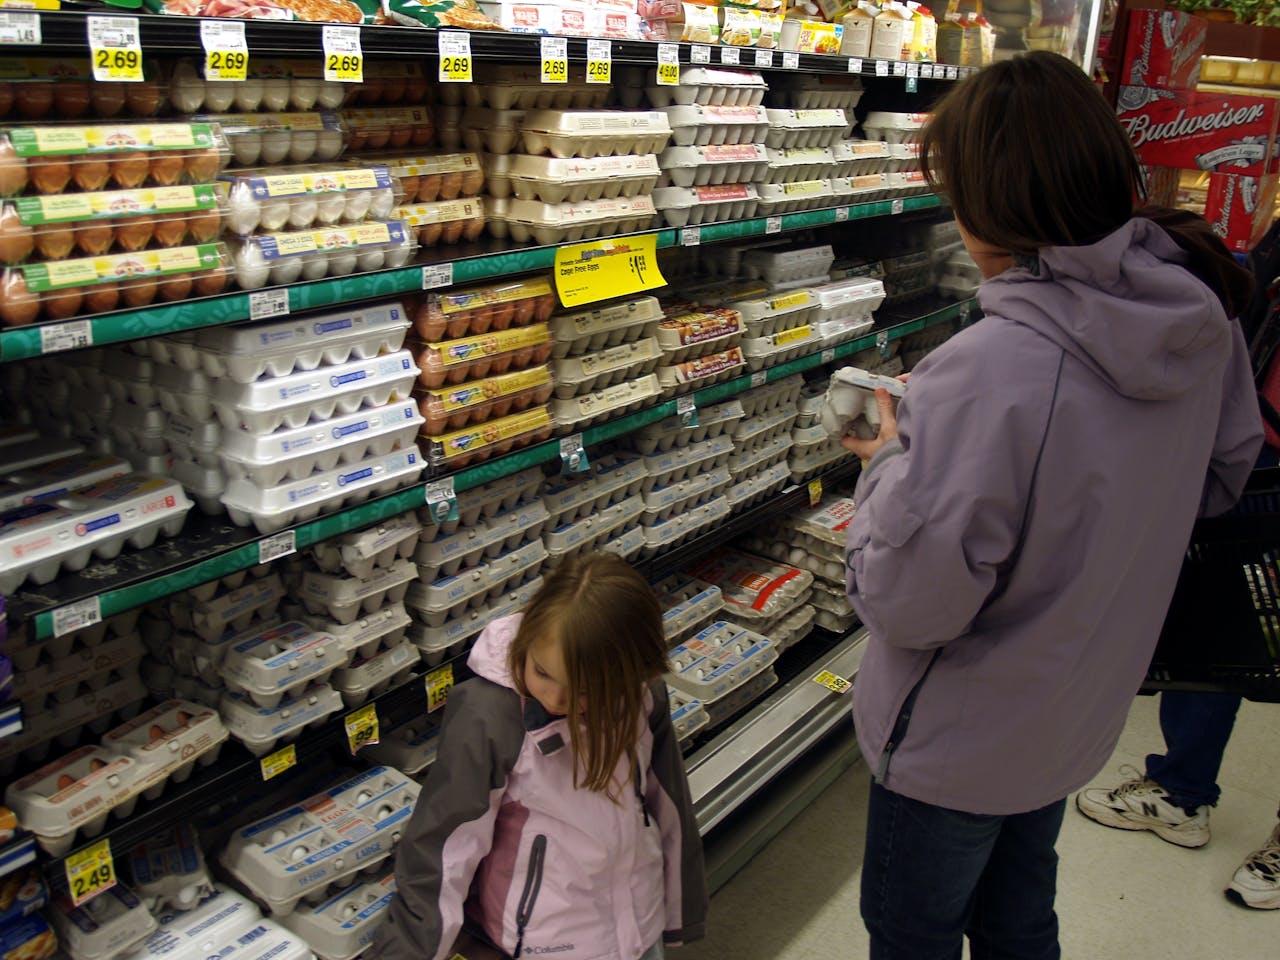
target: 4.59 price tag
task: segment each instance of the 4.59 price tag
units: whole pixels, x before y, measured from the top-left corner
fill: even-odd
[[[116,878],[109,840],[105,838],[70,855],[65,859],[64,864],[69,893],[74,906],[78,907],[92,898],[116,885]]]
[[[324,80],[329,82],[363,83],[363,57],[359,27],[349,26],[325,25],[322,34],[324,57]]]
[[[110,81],[139,82],[144,81],[138,17],[99,16],[88,16],[87,27],[94,79],[101,82]]]
[[[205,52],[204,78],[209,81],[244,81],[247,77],[248,51],[243,20],[202,20],[200,25],[202,46]]]
[[[680,81],[679,50],[678,44],[672,43],[659,43],[658,48],[657,85],[678,85]]]

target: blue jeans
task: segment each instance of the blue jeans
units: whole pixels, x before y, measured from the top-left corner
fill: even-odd
[[[663,960],[664,956],[664,949],[662,941],[660,939],[650,947],[638,960]]]
[[[1030,813],[1007,816],[976,815],[942,808],[901,796],[873,782],[871,790],[861,888],[861,914],[871,938],[870,960],[961,960],[964,936],[969,936],[972,960],[1059,960],[1058,923],[1054,907],[1058,858],[1054,848],[1063,819],[1065,799]]]
[[[1211,693],[1164,691],[1160,696],[1159,719],[1167,750],[1165,754],[1151,754],[1146,759],[1146,775],[1169,793],[1171,802],[1192,812],[1201,805],[1215,806],[1221,793],[1216,780],[1241,700],[1240,696]]]

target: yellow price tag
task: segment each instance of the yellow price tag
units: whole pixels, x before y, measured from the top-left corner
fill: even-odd
[[[324,80],[329,82],[363,83],[363,57],[359,27],[327,24],[323,29],[322,37],[324,54]]]
[[[808,487],[809,503],[811,507],[815,507],[821,502],[823,491],[822,483],[820,479],[809,480]]]
[[[657,83],[661,85],[678,85],[680,81],[679,50],[678,44],[670,43],[659,43],[658,48]]]
[[[65,873],[73,905],[77,907],[115,885],[116,879],[109,839],[105,838],[68,856],[64,862]]]
[[[201,20],[201,40],[205,55],[204,77],[209,81],[244,81],[247,77],[248,53],[243,20]]]
[[[248,53],[236,51],[219,51],[215,50],[206,52],[205,75],[208,80],[227,81],[245,81],[247,76]]]
[[[824,670],[812,678],[814,682],[819,684],[838,694],[843,694],[849,690],[852,686],[852,682],[827,670]]]
[[[472,71],[473,65],[469,33],[457,31],[441,31],[438,35],[439,67],[439,81],[469,83],[473,81]]]
[[[656,234],[614,239],[607,239],[558,247],[555,256],[555,280],[557,292],[563,305],[572,307],[620,297],[667,285],[657,262]]]
[[[139,82],[144,81],[138,17],[90,16],[88,20],[88,35],[94,79],[101,82],[110,81]]]
[[[434,712],[445,705],[450,690],[454,684],[452,664],[446,665],[430,673],[426,677],[425,683],[428,700],[428,713]]]
[[[540,44],[541,54],[541,83],[568,83],[567,39],[560,37],[543,37]]]
[[[370,703],[347,715],[344,720],[344,724],[351,752],[354,756],[361,748],[379,742],[379,723],[375,704]]]
[[[586,83],[611,84],[611,71],[612,53],[611,40],[588,40],[588,56],[586,74]]]
[[[263,780],[267,781],[296,766],[297,762],[296,749],[295,745],[291,744],[263,758],[260,762],[261,771]]]

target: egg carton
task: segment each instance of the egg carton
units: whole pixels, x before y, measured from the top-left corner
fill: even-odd
[[[816,608],[828,611],[837,617],[848,617],[855,613],[845,591],[845,581],[842,576],[839,581],[827,582],[827,578],[815,579],[814,590],[810,597],[809,603]]]
[[[208,643],[216,642],[228,630],[238,632],[247,629],[254,616],[265,618],[272,616],[286,594],[286,588],[280,576],[274,574],[261,578],[256,578],[220,595],[180,604],[186,613],[185,617],[176,604],[170,605],[170,612],[178,628],[191,631]],[[201,595],[208,596],[208,590],[201,589]]]
[[[676,547],[694,538],[729,516],[728,500],[721,496],[689,511],[653,525],[644,527],[646,541],[641,553],[642,559],[648,559],[662,552]]]
[[[816,611],[811,596],[808,602],[783,618],[769,635],[778,643],[780,653],[789,649],[808,637],[814,628]]]
[[[637,452],[646,456],[660,451],[665,453],[673,448],[681,448],[710,439],[714,439],[733,427],[744,415],[741,403],[737,400],[730,400],[697,410],[697,424],[686,425],[680,415],[669,417],[630,435],[630,441]]]
[[[664,365],[674,365],[738,346],[744,330],[741,315],[735,310],[722,307],[676,314],[662,321],[658,326],[657,339],[662,350]]]
[[[754,551],[807,571],[814,575],[815,593],[820,585],[843,586],[845,572],[844,561],[821,558],[814,554],[793,546],[789,547],[785,544],[772,544],[756,540],[747,540],[742,543],[743,547]],[[814,603],[812,593],[809,602]]]
[[[688,575],[719,586],[724,596],[726,614],[749,625],[769,621],[790,611],[808,595],[813,579],[812,574],[734,549],[726,548],[704,557],[685,570]]]
[[[763,180],[767,172],[768,155],[762,145],[753,143],[715,146],[674,146],[664,151],[658,161],[662,171],[662,185],[684,188],[728,184],[744,184]]]
[[[828,244],[797,248],[785,247],[747,250],[742,257],[742,271],[750,278],[762,280],[774,289],[796,285],[817,278],[825,279],[835,258],[833,248]],[[786,306],[792,302],[785,295],[781,305]]]
[[[759,503],[783,489],[789,481],[790,475],[789,467],[784,460],[738,481],[726,491],[726,497],[733,512],[741,512]]]
[[[224,693],[219,701],[219,711],[230,734],[234,736],[257,758],[271,752],[280,741],[293,741],[306,727],[320,724],[332,714],[342,709],[341,696],[327,684],[318,683],[305,688],[295,696],[284,700],[274,708],[259,707],[242,694]]]
[[[917,170],[907,170],[887,173],[889,194],[896,197],[919,196],[931,194],[933,189],[921,171]]]
[[[195,462],[205,467],[220,468],[223,432],[221,424],[214,417],[204,421],[196,421],[181,415],[170,414],[166,425],[165,440],[175,458]]]
[[[156,929],[157,923],[139,899],[128,887],[118,883],[77,908],[65,896],[54,898],[49,917],[61,945],[71,960],[109,960],[127,953]]]
[[[435,761],[439,744],[440,724],[432,717],[416,717],[381,735],[379,742],[365,747],[362,752],[371,762],[388,766],[417,778]]]
[[[225,868],[276,915],[288,916],[302,899],[322,896],[330,883],[348,883],[359,871],[369,869],[385,860],[404,831],[421,788],[401,772],[388,767],[377,767],[236,831],[218,857]]]
[[[350,576],[365,579],[372,575],[374,568],[388,568],[398,559],[412,558],[421,531],[420,523],[410,514],[402,514],[383,521],[372,527],[320,542],[311,548],[310,555],[322,572],[333,574],[343,570]]]
[[[485,181],[485,170],[478,153],[461,152],[427,156],[397,156],[374,161],[386,166],[391,176],[399,180],[406,203],[431,202],[478,196],[483,192]]]
[[[734,481],[740,481],[759,472],[769,470],[786,460],[792,445],[791,437],[784,433],[755,444],[748,449],[731,457],[727,466]]]
[[[889,145],[890,159],[886,171],[892,173],[918,171],[920,167],[920,154],[921,144],[914,142],[909,143],[901,143]]]
[[[666,677],[668,685],[708,707],[770,666],[777,658],[778,652],[773,641],[727,621],[718,620],[669,652],[671,670]]]
[[[510,510],[460,529],[451,535],[419,541],[412,557],[417,564],[417,578],[424,583],[432,583],[443,577],[455,576],[462,567],[473,567],[485,559],[492,559],[527,542],[540,538],[549,521],[548,509],[542,502],[535,501],[515,506]]]
[[[445,577],[430,584],[415,582],[410,584],[405,600],[406,606],[415,619],[433,627],[443,626],[451,612],[455,614],[467,608],[480,609],[487,599],[495,599],[503,593],[537,576],[547,556],[542,540],[533,540],[527,544],[461,570],[453,576]]]
[[[524,122],[529,111],[516,109],[500,110],[473,107],[464,111],[457,107],[459,123],[456,128],[461,136],[457,138],[448,130],[452,125],[449,110],[440,110],[441,123],[438,132],[441,145],[448,149],[456,149],[464,144],[467,150],[493,155],[503,155],[513,153],[521,143]]]
[[[567,202],[556,204],[517,199],[493,202],[489,222],[490,232],[499,239],[511,238],[518,242],[534,241],[543,245],[576,242],[644,230],[650,226],[656,211],[651,197],[646,194],[628,198],[604,199],[577,204]]]
[[[322,111],[289,113],[213,113],[197,114],[193,119],[202,124],[217,125],[228,146],[232,162],[241,166],[271,165],[285,163],[330,162],[340,157],[347,147],[349,132],[345,123],[336,112]]]
[[[153,800],[160,796],[167,781],[185,782],[197,764],[207,766],[215,762],[228,733],[216,712],[200,705],[175,699],[169,700],[109,731],[102,738],[102,747],[118,755],[128,756],[136,761],[134,789],[141,791],[146,799]]]
[[[127,637],[137,633],[142,610],[134,609],[72,632],[38,641],[33,641],[23,624],[9,623],[5,652],[19,670],[33,667],[43,652],[55,657],[63,657],[77,645],[94,646],[105,641],[109,637]]]
[[[86,487],[130,472],[129,462],[119,458],[82,453],[0,475],[0,512],[11,510],[32,502],[50,498]]]
[[[419,389],[415,392],[423,421],[422,433],[427,436],[439,436],[449,429],[453,430],[522,412],[533,406],[547,403],[555,388],[550,368],[546,364],[435,390]]]
[[[634,526],[645,510],[645,501],[637,494],[594,512],[590,516],[564,523],[546,532],[545,540],[549,566],[580,552],[597,549],[627,527]]]
[[[548,478],[541,489],[541,502],[548,511],[550,524],[554,527],[590,516],[595,512],[640,493],[648,476],[644,463],[635,457],[609,454],[592,460],[588,473]]]
[[[653,588],[663,609],[664,634],[668,642],[672,643],[692,632],[694,627],[715,616],[723,608],[723,598],[719,588],[678,573],[673,574],[654,584]]]
[[[878,140],[843,140],[835,143],[830,147],[836,165],[831,176],[850,178],[886,173],[889,169],[893,156],[889,143]]]
[[[697,700],[668,687],[668,694],[672,727],[678,740],[685,741],[708,725],[710,721],[705,707]]]
[[[472,242],[478,239],[484,231],[486,220],[486,200],[478,197],[398,206],[392,212],[392,216],[403,221],[410,233],[421,247],[429,247],[441,244],[452,245],[463,241]]]
[[[733,482],[726,465],[712,470],[690,476],[665,486],[655,487],[643,494],[644,512],[640,522],[647,526],[651,526],[683,510],[696,506],[722,494]]]
[[[481,462],[495,456],[501,456],[534,443],[550,440],[555,424],[551,412],[543,405],[523,412],[437,437],[422,437],[432,469],[437,472],[459,470],[475,462]]]
[[[61,856],[71,849],[79,832],[90,838],[100,833],[113,809],[122,818],[132,813],[141,790],[139,784],[140,764],[130,756],[116,754],[97,746],[84,746],[58,758],[6,787],[5,802],[25,828],[35,834],[43,849],[54,856]]]
[[[421,539],[428,540],[443,536],[451,536],[460,528],[473,525],[481,519],[490,519],[500,512],[512,509],[518,504],[535,499],[543,479],[541,468],[533,467],[457,494],[458,519],[441,521],[437,526],[424,509],[419,512],[419,519],[423,521]]]
[[[92,644],[78,642],[56,655],[51,649],[34,648],[35,658],[28,653],[21,658],[26,663],[12,678],[12,694],[14,699],[29,701],[55,691],[74,688],[81,683],[106,682],[109,671],[126,669],[143,657],[144,648],[140,638],[135,635],[126,635]]]
[[[767,336],[745,338],[742,343],[742,350],[750,370],[757,371],[816,352],[824,345],[824,339],[816,328],[805,325]]]
[[[578,203],[603,199],[628,198],[650,193],[661,177],[658,159],[653,153],[646,154],[599,157],[585,159],[536,156],[525,154],[498,155],[490,162],[488,176],[490,195],[502,199],[514,196],[520,199],[551,204]]]
[[[638,557],[644,548],[646,541],[646,535],[644,526],[638,524],[629,527],[625,527],[622,533],[616,534],[600,548],[600,552],[612,553],[626,560],[631,561]]]
[[[769,134],[769,119],[765,108],[755,105],[718,106],[707,104],[689,104],[666,107],[665,111],[671,127],[671,139],[675,146],[719,146],[729,144],[764,144]]]
[[[330,675],[350,661],[352,652],[335,636],[295,621],[261,631],[233,645],[226,653],[221,668],[222,678],[230,690],[247,695],[257,705],[270,708],[277,706],[283,698],[312,682],[329,680]]]
[[[822,346],[827,347],[835,346],[855,340],[866,334],[874,327],[875,321],[874,316],[859,316],[855,315],[817,322],[816,327],[822,338]]]
[[[815,610],[814,626],[838,635],[847,635],[860,625],[860,621],[856,613],[845,616],[840,616],[822,608]]]
[[[885,141],[891,145],[905,143],[918,143],[921,130],[928,119],[929,114],[915,113],[898,113],[882,111],[869,112],[862,122],[862,129],[868,139]]]
[[[154,382],[157,374],[163,365],[144,357],[137,356],[123,349],[107,350],[102,361],[100,386],[105,386],[108,395],[119,404],[131,403],[144,408],[159,406],[159,392]]]
[[[236,281],[243,290],[253,290],[269,285],[281,285],[406,266],[418,247],[415,230],[402,218],[382,221],[370,221],[354,226],[339,226],[299,231],[264,233],[240,239],[231,244],[231,261],[235,268]]]
[[[563,400],[600,390],[624,381],[633,380],[652,372],[663,355],[655,337],[646,337],[579,357],[567,358],[553,361],[556,397]]]
[[[437,626],[415,621],[409,628],[408,639],[417,649],[422,662],[429,668],[437,666],[446,659],[451,659],[461,655],[481,632],[491,623],[503,617],[520,612],[536,594],[543,584],[542,576],[536,576],[478,607],[455,608],[445,620]]]
[[[353,623],[362,613],[371,615],[385,604],[396,604],[402,601],[409,582],[417,577],[417,566],[409,559],[397,559],[388,567],[374,570],[367,579],[312,571],[304,573],[298,593],[308,612],[314,615],[325,615],[342,625]]]
[[[507,373],[512,370],[522,370],[546,362],[550,357],[552,350],[548,327],[542,323],[487,334],[429,344],[412,338],[409,342],[418,371],[418,382],[425,388],[434,389]]]
[[[404,195],[401,186],[384,166],[358,167],[301,168],[286,167],[221,174],[219,181],[225,185],[226,216],[223,223],[230,234],[246,236],[260,229],[268,232],[326,227],[341,223],[359,223],[368,219],[385,220]]]
[[[851,126],[843,109],[768,109],[767,114],[769,129],[766,141],[767,146],[776,149],[799,147],[829,147],[846,136]]]
[[[386,604],[378,610],[349,624],[337,624],[323,617],[307,616],[303,620],[316,630],[331,634],[337,639],[342,649],[352,657],[371,658],[379,649],[393,647],[404,638],[411,620],[402,602]]]
[[[345,465],[300,480],[270,487],[258,487],[245,480],[234,480],[228,483],[223,501],[233,522],[239,526],[253,525],[263,535],[271,534],[287,526],[312,519],[323,511],[338,509],[345,505],[383,495],[417,479],[425,463],[415,448]]]
[[[431,144],[434,132],[434,121],[427,107],[420,105],[394,105],[371,108],[347,108],[340,111],[339,116],[349,132],[349,150],[356,151],[402,150],[411,146],[421,148]]]
[[[709,726],[716,726],[725,722],[760,698],[778,682],[775,670],[769,668],[730,693],[716,703],[705,705]]]
[[[807,326],[817,313],[818,301],[808,287],[784,292],[772,292],[768,295],[733,302],[728,304],[742,315],[746,338],[763,338],[773,336]]]
[[[672,133],[667,115],[660,111],[593,111],[531,110],[526,113],[522,122],[522,146],[527,153],[535,155],[549,153],[558,158],[587,158],[641,154],[657,154],[666,148]]]
[[[259,908],[247,898],[220,884],[214,886],[195,903],[189,905],[187,910],[171,908],[157,913],[158,926],[135,952],[129,954],[130,960],[197,960],[202,957],[232,955],[233,945],[263,936],[258,927],[264,923]]]
[[[657,373],[649,373],[632,380],[616,384],[598,391],[566,399],[556,398],[552,403],[552,411],[560,432],[569,433],[616,416],[635,411],[647,405],[661,395],[662,389]]]
[[[341,694],[345,706],[349,709],[363,705],[369,698],[380,694],[392,686],[407,680],[411,671],[418,661],[418,655],[411,643],[406,638],[366,658],[358,657],[348,666],[337,670],[331,677],[331,686]]]
[[[759,178],[759,182],[777,185],[830,178],[836,174],[839,166],[831,147],[795,147],[791,148],[766,148],[766,168]]]
[[[820,308],[815,320],[819,324],[830,321],[852,318],[867,319],[885,300],[885,286],[880,280],[857,279],[840,281],[816,287],[814,291],[819,300]]]
[[[544,277],[491,284],[481,287],[426,294],[411,310],[414,330],[423,342],[432,343],[442,340],[454,340],[491,333],[500,333],[514,327],[525,327],[533,323],[546,323],[557,304],[550,283]]]
[[[677,105],[740,106],[759,106],[770,86],[761,73],[753,71],[733,70],[716,67],[693,67],[682,69],[679,84],[645,87],[649,102],[658,110]]]
[[[255,60],[245,80],[233,83],[205,79],[202,64],[193,59],[177,61],[169,78],[166,93],[175,112],[187,114],[204,110],[223,111],[234,108],[247,112],[263,109],[274,111],[289,109],[310,110],[318,106],[323,109],[335,109],[357,94],[358,89],[349,84],[324,81],[319,75],[292,61],[264,63],[267,72],[259,74],[259,61]]]
[[[748,452],[781,435],[789,435],[799,414],[792,402],[771,407],[738,423],[733,432],[735,452],[742,453]]]
[[[576,357],[655,336],[658,324],[664,316],[657,298],[647,296],[553,317],[549,324],[553,341],[552,356],[558,360],[571,356]]]
[[[107,480],[51,501],[35,503],[0,514],[0,593],[11,594],[25,581],[48,584],[63,570],[79,572],[95,557],[113,561],[127,544],[138,550],[151,546],[160,534],[177,536],[192,505],[179,484],[165,478],[135,472]]]
[[[609,86],[599,84],[589,84],[585,81],[546,85],[533,70],[525,69],[523,78],[468,84],[464,91],[466,105],[470,107],[482,107],[500,110],[542,111],[549,110],[603,110],[608,104]],[[514,66],[503,63],[498,69]]]
[[[774,184],[760,184],[758,188],[760,196],[758,211],[760,215],[777,215],[830,206],[836,198],[831,180],[808,180]]]
[[[150,912],[157,913],[167,909],[173,911],[188,911],[213,894],[214,890],[195,831],[190,824],[181,823],[166,828],[146,839],[129,851],[125,859],[133,889]]]
[[[792,481],[796,483],[804,483],[825,471],[835,464],[854,455],[840,445],[832,443],[831,447],[821,449],[815,453],[807,456],[793,456],[789,461],[792,474]]]
[[[885,199],[895,194],[891,187],[891,175],[886,173],[866,174],[847,178],[841,177],[834,178],[831,182],[834,196],[837,203],[852,204],[866,203]]]
[[[354,884],[314,907],[309,905],[281,918],[281,923],[304,941],[321,960],[353,960],[371,945],[379,927],[386,919],[386,911],[397,893],[394,873],[387,873],[384,877]]]
[[[642,486],[643,492],[677,483],[688,477],[716,470],[726,465],[734,449],[731,438],[723,433],[708,439],[643,455],[638,458],[647,474]]]
[[[848,117],[852,115],[863,95],[862,83],[856,78],[809,74],[787,74],[783,85],[776,84],[771,88],[772,100],[776,105],[800,111],[835,109],[843,110]]]
[[[110,727],[112,718],[122,722],[136,715],[148,692],[135,671],[101,671],[92,687],[87,683],[72,687],[71,692],[59,698],[52,696],[23,701],[24,730],[0,741],[0,775],[11,777],[20,754],[29,763],[44,763],[55,744],[65,750],[74,747],[86,731],[98,736]]]
[[[751,218],[755,215],[759,197],[754,185],[743,183],[710,186],[680,187],[676,186],[659,188],[653,192],[653,200],[667,226],[673,227]]]

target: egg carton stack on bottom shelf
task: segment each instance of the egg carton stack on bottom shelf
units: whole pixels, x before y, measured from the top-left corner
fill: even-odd
[[[721,306],[705,308],[690,304],[682,298],[664,307],[665,319],[658,324],[657,339],[663,356],[655,372],[664,398],[697,390],[733,378],[745,368],[746,362],[741,344],[744,328],[742,317],[737,311]]]
[[[709,626],[718,618],[723,606],[723,598],[719,588],[680,574],[674,574],[653,585],[662,607],[665,639],[670,647],[677,647]],[[688,692],[669,686],[668,692],[672,725],[681,744],[687,744],[695,734],[710,723],[710,717],[703,703]]]
[[[736,549],[725,548],[703,558],[685,569],[687,575],[720,587],[724,600],[724,617],[768,638],[782,651],[800,641],[812,630],[815,610],[809,604],[814,578],[810,572]]]
[[[726,494],[733,511],[742,510],[768,497],[786,485],[789,474],[786,459],[791,446],[791,427],[797,416],[796,406],[804,382],[800,375],[793,376],[750,390],[739,397],[745,417],[734,424],[731,432],[732,452],[727,465],[733,482]]]
[[[707,718],[706,726],[718,725],[752,702],[778,682],[773,666],[780,652],[780,645],[770,638],[726,620],[717,620],[672,649],[669,655],[671,669],[666,678],[668,685],[684,698],[699,701]]]

